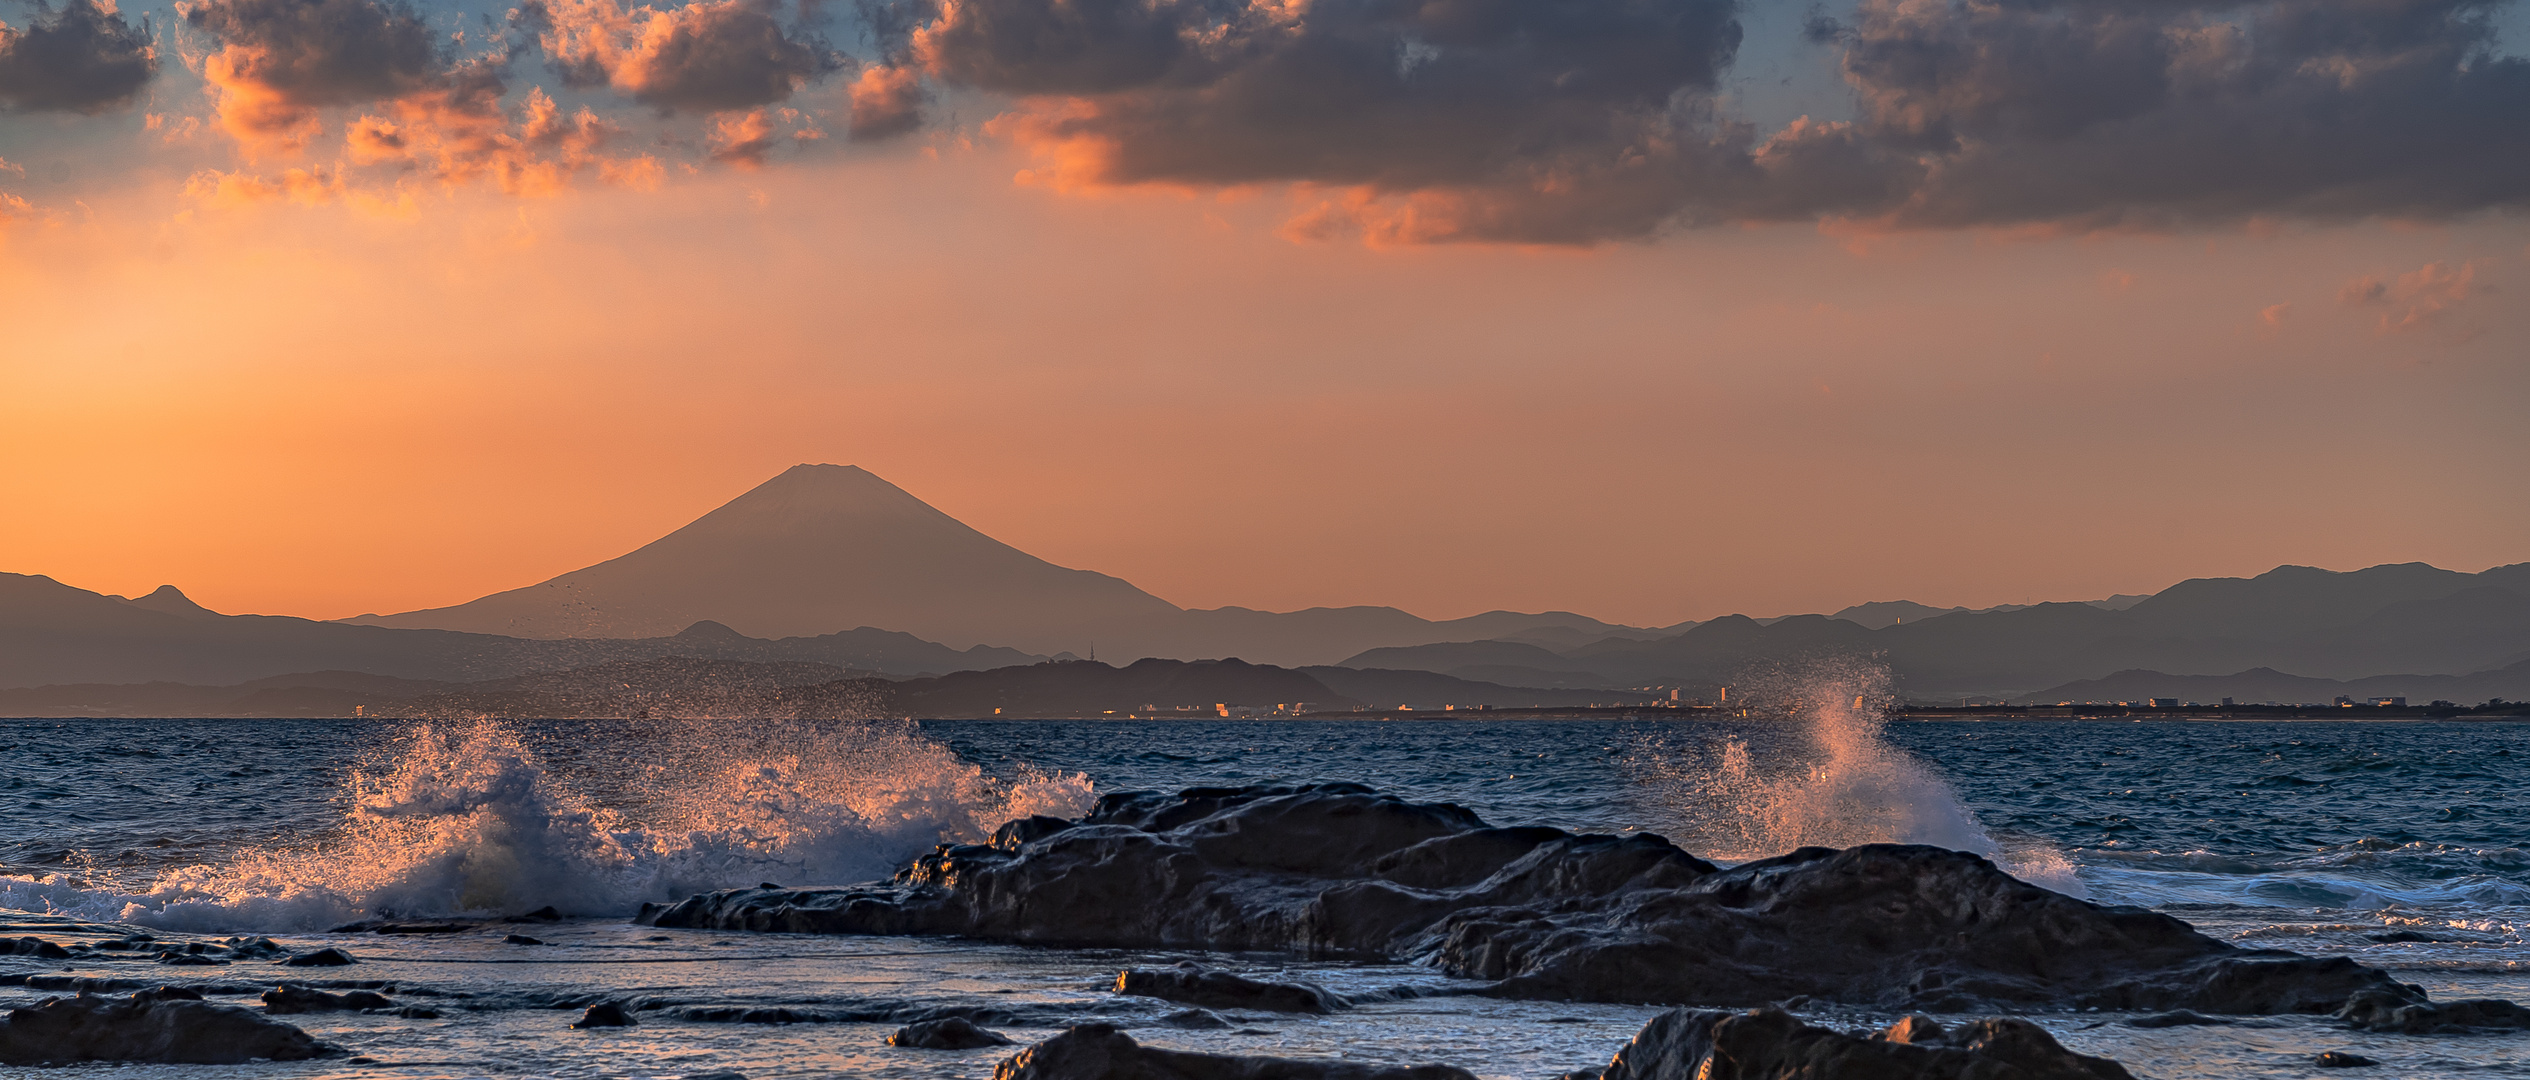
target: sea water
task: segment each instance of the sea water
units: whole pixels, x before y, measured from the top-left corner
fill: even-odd
[[[654,930],[629,923],[637,905],[727,886],[871,881],[941,840],[975,840],[1014,815],[1079,813],[1103,792],[1334,779],[1474,809],[1490,823],[1660,834],[1720,862],[1759,857],[1806,843],[1925,842],[1979,851],[2026,879],[2101,902],[2150,905],[2235,943],[2357,958],[2448,997],[2530,997],[2529,725],[2453,723],[1984,722],[1886,724],[1839,684],[1797,720],[1502,721],[1461,714],[1429,720],[823,723],[734,719],[610,721],[0,720],[0,933],[79,942],[141,930],[167,940],[260,933],[296,950],[339,945],[363,962],[332,970],[0,958],[0,971],[204,986],[215,1000],[245,1001],[277,981],[379,980],[438,1019],[319,1013],[290,1020],[368,1059],[232,1067],[112,1067],[112,1076],[683,1076],[733,1069],[750,1077],[985,1077],[1008,1051],[898,1051],[882,1041],[903,1020],[939,1011],[977,1012],[1023,1043],[1090,1018],[1120,1023],[1149,1043],[1206,1051],[1455,1063],[1488,1077],[1540,1078],[1603,1062],[1655,1009],[1431,995],[1378,1002],[1326,1018],[1237,1013],[1231,1032],[1141,1028],[1169,1006],[1106,993],[1118,969],[1188,958],[1177,951],[1031,949],[939,939],[824,937]],[[2036,1014],[2071,1048],[2118,1058],[2143,1077],[2307,1076],[2318,1051],[2353,1050],[2400,1077],[2530,1076],[2530,1034],[2415,1037],[2354,1033],[2323,1017],[2256,1018],[2229,1026],[2133,1029],[2120,1014]],[[1260,977],[1311,979],[1344,993],[1458,985],[1419,967],[1235,954],[1203,959]],[[551,905],[567,919],[410,938],[327,932],[357,917],[519,913]],[[608,998],[642,1006],[634,1028],[572,1031],[579,1008]],[[1861,1010],[1819,1010],[1809,1018],[1847,1028],[1890,1019]],[[45,991],[6,986],[0,1005],[27,1004]],[[750,1008],[797,1023],[726,1022]]]

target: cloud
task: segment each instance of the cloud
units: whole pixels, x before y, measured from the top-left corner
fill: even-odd
[[[767,5],[746,0],[709,0],[666,9],[621,7],[613,0],[531,0],[518,9],[518,21],[536,29],[547,56],[571,86],[609,86],[643,103],[665,109],[732,112],[781,102],[812,81],[841,68],[845,59],[819,38],[785,29],[773,18]]]
[[[222,124],[248,145],[296,150],[317,132],[318,108],[373,103],[434,92],[500,96],[498,65],[477,64],[453,69],[437,48],[436,36],[411,10],[371,0],[194,0],[177,8],[189,24],[217,36],[224,45],[204,61],[204,75],[218,93]],[[452,87],[462,77],[477,85]]]
[[[921,109],[926,99],[916,71],[907,67],[872,66],[865,68],[849,89],[850,133],[854,140],[882,139],[909,133],[919,128],[923,119]]]
[[[2384,334],[2408,332],[2430,328],[2450,316],[2476,296],[2490,290],[2476,279],[2486,259],[2458,263],[2433,262],[2389,280],[2370,274],[2350,280],[2339,292],[2339,304],[2350,307],[2381,307],[2387,309],[2378,316],[2377,330]]]
[[[118,13],[91,0],[69,0],[59,11],[47,11],[22,29],[0,25],[0,106],[28,111],[100,112],[128,104],[157,71],[157,56],[147,22],[137,28]]]
[[[1012,97],[1017,106],[992,126],[1039,153],[1051,184],[1217,187],[1283,182],[1324,193],[1292,228],[1305,236],[1357,231],[1377,242],[1456,240],[1581,243],[1648,236],[1670,227],[1722,222],[1839,219],[1858,229],[2040,226],[2075,230],[2230,225],[2257,219],[2439,218],[2530,203],[2530,62],[2498,55],[2489,14],[2504,0],[1864,0],[1848,21],[1809,18],[1803,36],[1838,49],[1857,112],[1852,122],[1800,121],[1768,134],[1728,115],[1715,90],[1741,38],[1726,0],[944,0],[907,33],[908,56],[936,82]]]
[[[2436,218],[2530,202],[2530,63],[2496,55],[2490,14],[2503,0],[2271,0],[2261,3],[1934,0],[1865,0],[1845,39],[1844,70],[1867,116],[1861,134],[1886,152],[1929,154],[1934,167],[1884,214],[1892,224],[1917,228],[2050,222],[2088,228],[2239,222],[2260,215],[2335,221],[2377,216]]]

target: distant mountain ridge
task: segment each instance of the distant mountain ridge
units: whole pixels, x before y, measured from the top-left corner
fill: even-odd
[[[755,637],[809,636],[853,626],[885,627],[958,648],[989,644],[1035,653],[1195,659],[1233,657],[1274,664],[1327,664],[1378,646],[1556,630],[1588,638],[1630,629],[1568,612],[1494,612],[1436,623],[1387,606],[1322,607],[1281,613],[1238,607],[1184,610],[1113,576],[1057,566],[985,535],[866,470],[851,466],[803,463],[662,538],[622,556],[533,585],[450,607],[346,620],[361,624],[546,639],[658,637],[708,619]]]
[[[2097,603],[2051,603],[1988,611],[1946,613],[1876,628],[1814,614],[1762,622],[1737,615],[1709,620],[1680,634],[1651,641],[1609,639],[1558,651],[1520,642],[1478,641],[1368,650],[1344,661],[1345,666],[1421,669],[1467,677],[1506,678],[1514,670],[1614,685],[1743,678],[1763,667],[1830,657],[1872,657],[1889,664],[1908,693],[1932,699],[1972,695],[2010,697],[2131,668],[2186,675],[2219,675],[2264,666],[2313,678],[2344,680],[2389,675],[2459,675],[2501,669],[2530,658],[2530,563],[2467,574],[2411,563],[2340,572],[2288,565],[2251,578],[2191,579],[2118,610]]]

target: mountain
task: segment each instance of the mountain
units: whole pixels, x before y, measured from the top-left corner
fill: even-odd
[[[78,589],[42,576],[0,574],[0,686],[169,683],[226,686],[288,673],[331,670],[407,679],[464,682],[668,655],[724,659],[818,663],[851,670],[910,675],[1013,665],[1042,659],[1032,654],[986,647],[958,651],[905,634],[868,628],[772,641],[744,637],[718,624],[698,623],[672,635],[634,640],[539,640],[438,630],[399,629],[276,616],[226,615],[203,609],[170,585],[136,600]]]
[[[1500,611],[1437,623],[1388,607],[1315,608],[1283,614],[1243,608],[1183,610],[1116,577],[1057,566],[991,538],[859,467],[803,463],[670,534],[623,556],[535,584],[450,607],[349,620],[375,626],[441,629],[539,639],[648,637],[708,619],[760,638],[823,634],[844,627],[883,627],[961,648],[991,644],[1038,653],[1191,659],[1233,657],[1280,664],[1327,663],[1379,646],[1562,630],[1593,639],[1629,629],[1564,611],[1530,615]]]
[[[1761,621],[1737,615],[1711,620],[1679,634],[1648,641],[1611,637],[1568,650],[1497,639],[1367,651],[1343,662],[1348,667],[1420,668],[1472,679],[1511,666],[1627,686],[1746,680],[1774,668],[1823,658],[1872,657],[1891,666],[1906,693],[1928,700],[1974,695],[2014,697],[2126,669],[2208,676],[2265,667],[2319,679],[2347,680],[2389,675],[2458,675],[2502,668],[2530,658],[2530,563],[2467,574],[2401,563],[2343,573],[2289,565],[2252,578],[2192,579],[2137,602],[2056,603],[1940,614],[1877,626],[1813,615]]]

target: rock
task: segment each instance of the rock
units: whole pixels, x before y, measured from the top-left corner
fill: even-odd
[[[1874,1037],[1857,1037],[1806,1024],[1780,1009],[1769,1007],[1741,1013],[1677,1009],[1653,1018],[1597,1075],[1599,1080],[2134,1080],[2118,1062],[2068,1052],[2038,1025],[2014,1018],[1980,1020],[1950,1030],[1922,1015],[1908,1016]]]
[[[2206,1016],[2189,1010],[2176,1010],[2169,1012],[2134,1018],[2127,1021],[2126,1026],[2149,1029],[2185,1026],[2226,1026],[2236,1022],[2230,1019]]]
[[[186,953],[164,953],[159,955],[155,962],[163,965],[184,966],[220,966],[231,964],[230,960],[200,954]]]
[[[338,948],[329,947],[313,952],[291,956],[277,962],[282,965],[296,967],[325,967],[350,965],[358,962],[353,956]]]
[[[1182,1030],[1228,1030],[1234,1026],[1229,1020],[1205,1008],[1189,1008],[1164,1015],[1156,1021],[1156,1026]]]
[[[621,1004],[613,1002],[601,1002],[589,1006],[581,1018],[570,1026],[575,1029],[588,1029],[606,1027],[627,1027],[636,1025],[636,1021]]]
[[[518,934],[508,934],[503,939],[506,944],[522,946],[541,946],[549,944],[541,940],[530,936]]]
[[[11,1010],[0,1024],[0,1064],[15,1066],[103,1061],[178,1064],[235,1064],[253,1060],[296,1061],[340,1053],[293,1026],[260,1016],[245,1008],[211,1003],[173,993],[140,993],[124,999],[97,997],[49,998],[32,1007]]]
[[[994,1080],[1282,1080],[1477,1080],[1465,1070],[1442,1065],[1380,1066],[1345,1061],[1204,1054],[1143,1047],[1109,1024],[1077,1025],[1000,1063]]]
[[[396,1008],[395,1003],[379,993],[365,990],[353,990],[340,995],[288,983],[261,994],[267,1014],[295,1014]]]
[[[2313,1063],[2322,1068],[2352,1068],[2377,1066],[2381,1063],[2371,1058],[2343,1051],[2329,1051],[2318,1054]]]
[[[2497,999],[2470,999],[2436,1004],[2411,996],[2381,992],[2365,992],[2351,996],[2335,1016],[2362,1030],[2416,1035],[2530,1029],[2530,1010],[2509,1001]]]
[[[375,925],[369,928],[371,932],[382,935],[432,935],[462,933],[474,928],[474,924],[451,922],[434,922],[400,923],[389,922]]]
[[[514,923],[531,922],[554,923],[562,920],[562,916],[554,906],[549,905],[533,911],[509,917],[506,921]]]
[[[1121,995],[1151,997],[1195,1006],[1328,1015],[1346,1006],[1340,998],[1313,984],[1263,982],[1187,962],[1163,969],[1129,969],[1119,974],[1114,990]]]
[[[2368,940],[2378,943],[2392,944],[2409,943],[2446,943],[2454,939],[2429,935],[2413,931],[2402,930],[2365,935]]]
[[[1012,1040],[998,1033],[987,1030],[962,1017],[949,1017],[941,1019],[914,1023],[899,1029],[887,1038],[887,1045],[905,1048],[937,1050],[962,1050],[1014,1044]]]
[[[67,959],[70,955],[69,951],[59,944],[34,937],[19,937],[14,939],[0,939],[0,955],[21,956],[31,956],[46,959]]]
[[[1577,835],[1550,828],[1491,828],[1462,807],[1404,801],[1351,783],[1112,794],[1078,822],[1025,819],[999,832],[994,845],[942,845],[886,882],[857,887],[733,890],[698,895],[643,915],[653,926],[777,932],[944,935],[1063,946],[1291,951],[1314,956],[1420,960],[1454,976],[1494,982],[1493,994],[1517,998],[1743,1007],[1798,998],[1893,1010],[2056,1007],[2249,1014],[2334,1011],[2360,990],[2424,1001],[2422,993],[2354,960],[2239,948],[2144,908],[2092,904],[2023,883],[1975,855],[1912,844],[1809,849],[1722,870],[1652,835]]]

